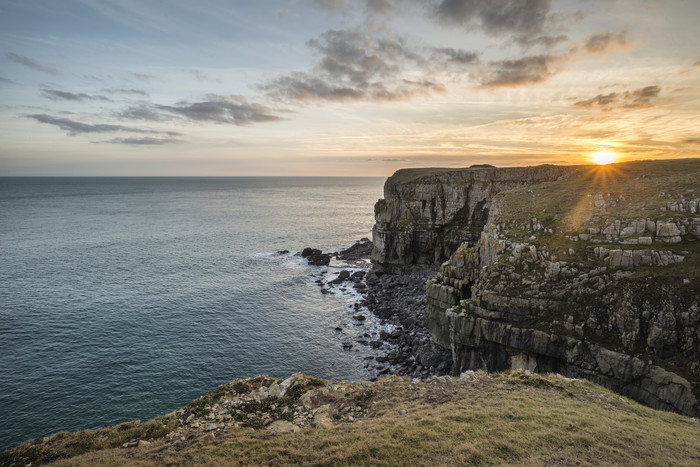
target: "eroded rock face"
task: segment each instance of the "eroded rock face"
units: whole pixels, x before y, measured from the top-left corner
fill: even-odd
[[[373,230],[374,249],[372,253],[372,259],[376,267],[391,271],[399,271],[418,266],[435,270],[464,242],[475,244],[488,219],[493,197],[499,192],[553,180],[576,169],[575,167],[547,166],[516,168],[497,168],[477,166],[467,169],[451,170],[429,169],[402,169],[387,180],[384,189],[384,199],[378,201],[375,208],[376,223]]]
[[[672,218],[661,217],[663,212],[652,212],[653,217],[645,219],[583,219],[579,227],[580,233],[561,231],[555,219],[548,230],[536,217],[520,224],[501,214],[504,203],[511,202],[515,191],[493,199],[491,215],[475,246],[465,243],[442,265],[440,273],[427,284],[428,326],[434,338],[452,351],[453,367],[456,372],[480,369],[495,371],[514,369],[556,373],[586,378],[653,407],[698,416],[700,412],[700,287],[696,274],[698,264],[694,210]],[[677,247],[668,251],[670,242]]]

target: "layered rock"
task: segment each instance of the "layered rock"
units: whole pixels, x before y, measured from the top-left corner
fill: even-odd
[[[479,238],[489,216],[493,197],[499,192],[553,180],[578,169],[574,167],[546,166],[515,168],[498,168],[479,166],[467,169],[401,169],[387,180],[384,189],[384,198],[375,205],[375,225],[373,231],[374,248],[372,258],[375,267],[388,271],[404,271],[409,268],[437,269],[463,242],[474,244]]]
[[[697,276],[700,264],[700,236],[696,182],[700,177],[700,163],[679,161],[672,163],[638,163],[619,166],[620,176],[612,172],[575,171],[553,183],[502,193],[492,199],[489,217],[477,243],[464,242],[427,284],[428,326],[435,339],[451,349],[454,371],[523,369],[540,372],[556,372],[575,377],[584,377],[652,406],[696,416],[700,414],[700,282]],[[594,183],[601,175],[612,176],[614,183]],[[603,187],[610,193],[596,192]]]

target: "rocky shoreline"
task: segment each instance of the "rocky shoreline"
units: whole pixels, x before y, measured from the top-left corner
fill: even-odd
[[[381,325],[389,325],[386,330],[382,330],[373,338],[371,334],[366,333],[357,338],[355,343],[343,343],[345,349],[350,350],[356,345],[369,346],[377,350],[379,355],[367,357],[366,367],[378,377],[393,374],[423,379],[433,376],[450,374],[452,370],[452,358],[449,350],[435,343],[426,325],[427,312],[426,291],[426,282],[435,273],[424,269],[400,273],[383,271],[370,266],[370,256],[373,246],[369,239],[363,238],[341,252],[325,253],[313,248],[305,248],[299,255],[306,258],[310,266],[326,266],[335,260],[340,271],[336,276],[326,274],[316,281],[322,293],[347,293],[351,288],[358,294],[353,307],[356,313],[352,317],[358,321],[364,321],[367,317],[357,312],[364,307],[380,321]]]

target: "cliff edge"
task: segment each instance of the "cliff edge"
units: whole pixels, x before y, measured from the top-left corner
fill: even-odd
[[[501,168],[481,165],[466,169],[401,169],[386,181],[384,189],[384,198],[375,204],[375,225],[373,231],[374,248],[372,258],[375,267],[390,272],[404,272],[408,269],[436,269],[464,242],[472,244],[478,241],[488,219],[493,198],[499,192],[558,179],[577,168],[547,165],[521,168]]]
[[[700,159],[634,162],[600,166],[508,168],[485,168],[458,170],[399,171],[386,182],[385,199],[377,202],[374,261],[380,269],[399,270],[412,267],[441,268],[427,284],[427,324],[434,338],[451,351],[453,372],[480,369],[488,371],[520,369],[586,378],[653,407],[696,416],[700,414],[700,313],[699,309],[700,281]]]

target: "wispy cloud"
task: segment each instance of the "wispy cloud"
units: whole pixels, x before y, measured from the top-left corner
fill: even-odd
[[[230,96],[208,95],[206,100],[195,102],[179,102],[172,105],[144,104],[129,107],[122,111],[112,114],[117,118],[124,120],[138,120],[155,122],[168,121],[183,121],[208,123],[229,124],[243,126],[258,123],[264,123],[281,121],[286,119],[277,114],[285,110],[275,110],[265,105],[253,102],[242,96]]]
[[[350,6],[352,2],[349,0],[312,0],[313,4],[323,10],[330,11],[339,11]]]
[[[535,56],[529,56],[518,59],[490,62],[485,69],[475,72],[474,75],[480,83],[481,87],[488,88],[506,87],[536,84],[544,81],[557,72],[552,68],[552,64],[562,59],[552,55],[537,55]]]
[[[99,95],[91,95],[83,93],[75,93],[50,89],[45,89],[41,92],[43,96],[51,100],[58,101],[62,100],[79,102],[86,101],[93,101],[114,102],[105,96]]]
[[[99,124],[89,124],[66,118],[57,117],[45,114],[27,115],[38,122],[53,125],[58,127],[72,136],[85,133],[99,133],[122,132],[128,132],[146,134],[164,134],[170,136],[180,136],[181,134],[177,132],[167,131],[160,131],[119,125],[98,123]]]
[[[141,96],[146,97],[150,95],[146,91],[138,89],[112,88],[110,89],[102,89],[102,91],[111,94],[121,94]]]
[[[156,77],[152,75],[141,73],[132,73],[132,76],[137,79],[144,82],[151,82],[157,80],[157,77]]]
[[[7,57],[12,60],[23,65],[32,69],[53,75],[57,75],[60,73],[56,69],[40,64],[34,60],[28,57],[10,52],[11,53],[7,53]]]
[[[479,53],[468,51],[462,49],[446,48],[434,48],[431,58],[431,62],[436,63],[442,62],[447,64],[470,65],[479,61]]]
[[[628,35],[627,31],[623,31],[619,33],[606,32],[593,34],[586,39],[584,43],[584,47],[587,52],[591,54],[597,54],[602,53],[613,47],[625,47],[628,43],[627,35]]]
[[[598,108],[603,111],[620,110],[633,110],[647,108],[653,106],[661,91],[659,86],[653,85],[630,91],[618,92],[614,92],[607,94],[601,94],[589,99],[577,101],[573,104],[577,107],[586,108]]]
[[[15,82],[11,80],[0,76],[0,82],[11,84],[12,84]]]
[[[366,0],[365,5],[366,9],[370,14],[385,15],[391,13],[395,8],[395,4],[390,0]]]
[[[154,106],[156,110],[168,112],[193,121],[232,124],[240,126],[256,123],[275,122],[284,119],[274,114],[271,109],[263,105],[250,102],[240,96],[225,97],[221,96],[209,96],[213,98],[205,101],[191,103],[181,102],[171,106],[162,105]]]
[[[125,120],[133,120],[156,121],[173,120],[172,116],[164,114],[163,112],[156,109],[154,105],[148,104],[142,104],[144,105],[132,106],[120,112],[117,112],[113,115],[117,118]]]
[[[133,146],[160,146],[168,144],[173,144],[182,143],[185,141],[173,138],[135,137],[128,137],[124,138],[118,137],[104,141],[97,141],[92,143],[99,144],[119,144]]]

